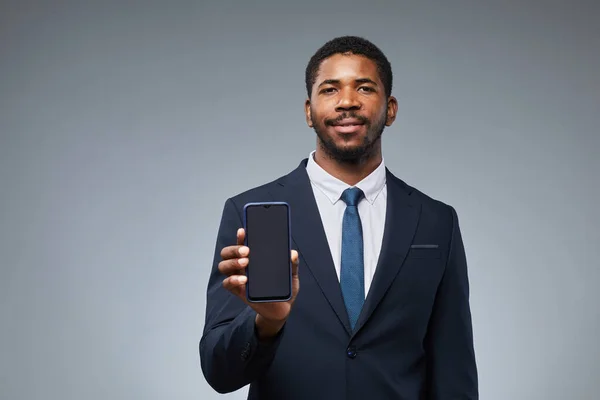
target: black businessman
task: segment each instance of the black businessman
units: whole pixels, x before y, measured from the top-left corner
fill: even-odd
[[[385,127],[395,122],[398,106],[392,92],[392,69],[385,55],[373,43],[358,37],[338,37],[326,43],[308,61],[305,78],[308,98],[305,103],[306,122],[317,133],[316,148],[296,169],[274,181],[229,198],[224,205],[208,287],[205,328],[200,343],[201,366],[208,383],[218,392],[227,393],[249,385],[249,399],[307,400],[364,399],[445,400],[478,399],[478,377],[474,351],[466,258],[455,208],[431,198],[399,179],[385,167],[380,140]],[[242,216],[244,204],[259,201],[286,201],[292,208],[292,299],[286,302],[249,303],[244,295],[248,278],[244,271],[252,257],[252,249],[245,246]]]

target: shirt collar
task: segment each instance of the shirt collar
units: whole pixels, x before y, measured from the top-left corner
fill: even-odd
[[[343,192],[351,186],[331,175],[315,162],[314,157],[315,152],[314,150],[309,154],[306,170],[311,182],[334,204],[340,199]],[[386,181],[386,172],[383,158],[381,164],[370,174],[354,186],[357,187],[363,191],[365,198],[369,203],[373,204],[377,197],[381,192],[385,185]]]

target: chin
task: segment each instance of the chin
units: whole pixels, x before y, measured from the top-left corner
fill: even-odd
[[[368,148],[363,145],[336,145],[330,142],[329,144],[323,144],[323,148],[325,151],[325,153],[335,160],[343,162],[352,163],[356,163],[360,162],[369,157],[370,153]]]
[[[341,149],[346,148],[352,148],[365,146],[369,141],[367,137],[366,133],[359,132],[351,133],[340,133],[334,132],[330,137],[330,141],[334,143],[338,147]]]
[[[379,135],[374,141],[369,141],[367,132],[341,133],[328,131],[327,129],[317,129],[315,130],[319,139],[320,146],[324,152],[331,158],[340,162],[355,164],[362,162],[372,156],[375,149],[375,145],[381,135]]]

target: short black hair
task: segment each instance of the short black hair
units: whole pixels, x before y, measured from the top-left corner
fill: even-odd
[[[384,86],[386,97],[391,96],[393,78],[391,66],[388,60],[382,51],[371,42],[361,37],[353,36],[343,36],[332,39],[319,48],[311,58],[306,68],[305,75],[305,81],[307,93],[309,98],[311,97],[312,88],[315,82],[319,67],[323,60],[335,54],[341,54],[348,53],[365,56],[376,63],[380,78]]]

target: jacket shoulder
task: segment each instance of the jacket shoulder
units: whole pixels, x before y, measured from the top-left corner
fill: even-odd
[[[254,202],[273,201],[271,193],[275,187],[280,186],[288,179],[293,172],[289,172],[261,185],[247,189],[232,196],[227,200],[230,201],[235,205],[238,210],[242,210],[246,203]]]
[[[441,200],[431,196],[391,174],[391,179],[397,184],[401,186],[409,195],[412,201],[420,205],[423,214],[443,223],[452,225],[453,220],[457,218],[456,212],[453,206]]]

